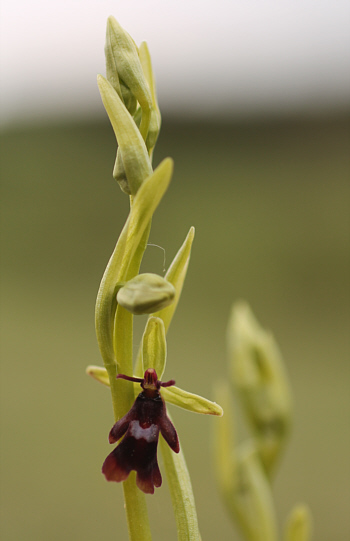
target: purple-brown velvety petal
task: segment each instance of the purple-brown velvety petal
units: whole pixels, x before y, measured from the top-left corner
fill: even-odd
[[[162,478],[157,461],[157,457],[155,456],[151,463],[148,465],[147,469],[139,470],[137,471],[136,482],[137,486],[145,493],[152,494],[154,493],[154,487],[160,487],[162,483]]]
[[[113,481],[120,482],[126,480],[131,470],[126,463],[123,463],[118,460],[118,453],[116,453],[118,447],[108,455],[102,466],[102,472],[105,476],[108,481]]]
[[[130,422],[138,418],[139,414],[138,409],[135,402],[134,404],[127,414],[116,422],[112,428],[109,434],[109,444],[115,443],[124,435],[128,428]]]
[[[178,453],[180,449],[179,442],[176,430],[174,426],[167,415],[165,407],[164,408],[164,413],[160,418],[158,422],[160,431],[163,437],[168,444],[174,452]]]
[[[130,422],[124,438],[122,441],[106,459],[102,467],[102,471],[108,481],[122,481],[127,478],[131,470],[135,470],[137,473],[136,482],[140,489],[146,493],[154,493],[154,486],[158,487],[162,484],[162,480],[157,461],[157,448],[159,432],[158,425],[152,424],[149,426],[142,427],[137,419]]]

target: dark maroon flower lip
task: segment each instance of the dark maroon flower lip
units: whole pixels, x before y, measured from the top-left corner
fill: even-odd
[[[120,374],[116,377],[140,383],[143,390],[138,396],[129,412],[116,423],[112,428],[109,435],[109,443],[115,443],[123,436],[123,440],[107,457],[102,467],[102,472],[108,481],[114,481],[118,482],[126,480],[131,470],[136,470],[136,484],[143,492],[153,494],[155,487],[161,487],[162,479],[157,460],[157,450],[159,431],[174,452],[178,453],[180,449],[176,429],[167,415],[165,403],[159,391],[160,387],[167,387],[175,384],[174,379],[164,383],[158,380],[155,369],[147,369],[143,378],[136,378]]]

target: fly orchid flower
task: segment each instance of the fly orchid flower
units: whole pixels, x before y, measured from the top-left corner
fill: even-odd
[[[178,436],[175,428],[167,415],[165,403],[160,393],[160,388],[174,385],[175,381],[162,382],[158,380],[157,374],[154,369],[147,369],[142,379],[119,374],[117,378],[140,383],[143,390],[138,396],[129,412],[116,423],[112,428],[109,435],[109,443],[115,443],[125,434],[122,441],[107,457],[102,467],[102,471],[108,481],[114,481],[118,482],[126,480],[131,470],[135,470],[137,474],[136,479],[137,486],[145,493],[154,494],[154,487],[161,487],[162,479],[157,460],[157,450],[159,431],[172,450],[176,453],[180,451]]]

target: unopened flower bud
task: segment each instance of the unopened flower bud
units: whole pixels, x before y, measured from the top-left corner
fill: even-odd
[[[137,276],[128,281],[118,292],[117,296],[117,300],[119,304],[135,315],[148,314],[155,312],[164,308],[173,302],[176,292],[174,286],[169,282],[157,274],[145,273]]]
[[[151,94],[143,72],[136,45],[131,37],[119,24],[114,17],[110,16],[107,22],[106,43],[105,47],[106,63],[106,70],[107,78],[123,100],[130,113],[134,114],[136,107],[136,99],[140,104],[143,110],[148,110],[151,108],[152,104]]]

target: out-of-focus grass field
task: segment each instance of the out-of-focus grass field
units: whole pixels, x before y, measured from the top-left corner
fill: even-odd
[[[176,123],[165,118],[154,162],[170,154],[175,160],[175,174],[170,188],[155,215],[150,241],[165,248],[168,266],[191,225],[196,226],[196,236],[183,296],[168,336],[168,362],[165,379],[176,378],[178,386],[210,397],[215,380],[226,375],[225,333],[231,302],[245,297],[263,325],[273,330],[285,358],[295,401],[295,424],[291,441],[276,479],[274,491],[280,527],[295,502],[306,501],[312,509],[317,541],[344,541],[349,534],[349,284],[349,123],[347,118],[253,122],[219,125]],[[84,375],[87,364],[101,364],[94,332],[94,304],[99,281],[127,214],[128,200],[111,177],[116,147],[114,136],[106,120],[103,124],[18,129],[6,132],[2,140],[2,213],[3,217],[2,292],[2,533],[4,541],[32,541],[127,539],[121,485],[106,483],[99,469],[110,448],[107,438],[113,419],[108,389]],[[169,406],[179,432],[192,479],[203,540],[239,540],[217,496],[211,453],[213,420]],[[164,474],[164,485],[148,499],[155,541],[176,540],[176,529]],[[142,270],[163,273],[163,251],[149,246]],[[138,323],[135,343],[137,347],[142,326]]]

